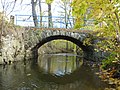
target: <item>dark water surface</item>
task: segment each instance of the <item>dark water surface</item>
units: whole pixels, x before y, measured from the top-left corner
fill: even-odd
[[[104,90],[105,87],[108,87],[108,85],[100,80],[97,75],[93,74],[95,73],[93,69],[89,66],[83,62],[82,58],[76,56],[71,54],[56,54],[52,55],[43,55],[39,56],[38,64],[32,64],[31,61],[23,62],[16,62],[11,65],[7,65],[5,66],[6,67],[0,66],[0,90]]]

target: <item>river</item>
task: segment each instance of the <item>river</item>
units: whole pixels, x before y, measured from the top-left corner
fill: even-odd
[[[72,54],[65,54],[59,53],[61,54],[49,54],[39,55],[38,62],[37,64],[33,64],[31,59],[27,61],[21,62],[14,62],[13,64],[4,66],[1,65],[0,68],[0,90],[104,90],[104,89],[109,86],[104,82],[101,81],[95,73],[96,70],[94,69],[83,61],[82,57],[77,56]]]

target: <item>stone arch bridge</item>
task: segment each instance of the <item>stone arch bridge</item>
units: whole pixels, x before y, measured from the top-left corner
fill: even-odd
[[[24,31],[23,36],[24,40],[24,44],[25,50],[31,51],[32,55],[31,53],[32,57],[37,58],[38,56],[38,49],[44,44],[48,42],[53,40],[62,39],[70,41],[74,43],[80,47],[83,51],[84,55],[84,59],[85,58],[89,60],[95,60],[96,58],[96,54],[94,50],[94,47],[90,45],[85,44],[87,45],[85,45],[84,41],[87,39],[92,38],[90,37],[94,36],[89,33],[93,31],[79,30],[64,29],[54,28],[26,28]],[[92,43],[95,41],[91,41]]]

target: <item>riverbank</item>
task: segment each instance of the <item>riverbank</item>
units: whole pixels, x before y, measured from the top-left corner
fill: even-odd
[[[102,66],[102,64],[100,63],[93,62],[89,62],[89,65],[94,68],[98,68],[98,70],[96,71],[99,71],[94,74],[98,75],[101,80],[109,84],[111,86],[109,88],[105,88],[105,90],[120,90],[120,71],[119,73],[120,68],[116,68],[112,67],[107,69],[103,69]],[[114,66],[118,66],[120,65],[116,65]]]
[[[103,69],[100,68],[100,72],[98,74],[100,78],[104,81],[106,81],[110,86],[111,84],[111,88],[109,89],[105,89],[108,90],[120,90],[120,71],[119,70],[120,68],[116,68],[112,67],[113,68],[105,69],[107,70]]]
[[[120,90],[120,78],[115,78],[111,77],[111,72],[113,71],[108,72],[107,70],[101,70],[103,71],[99,72],[99,77],[104,81],[108,83],[111,87],[112,88],[106,88],[106,90]]]

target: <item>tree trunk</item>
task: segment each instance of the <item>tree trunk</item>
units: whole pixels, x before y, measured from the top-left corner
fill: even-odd
[[[65,0],[64,4],[65,8],[64,7],[65,15],[65,28],[67,29],[68,28],[68,24],[67,15],[67,4],[66,0]],[[68,41],[66,41],[66,50],[68,50]]]
[[[3,16],[1,18],[2,22],[1,22],[0,35],[0,53],[2,57],[2,50],[1,52],[2,46],[2,37],[5,26],[4,14],[4,10],[2,14],[1,12],[1,16]]]
[[[114,13],[115,15],[117,20],[118,28],[117,30],[116,28],[116,34],[117,42],[120,42],[120,31],[119,33],[120,27],[120,22],[118,14],[115,12]]]
[[[48,27],[52,27],[52,17],[51,8],[51,4],[49,2],[48,7]]]
[[[35,8],[37,3],[37,0],[36,1],[32,0],[31,0],[32,8],[32,14],[35,27],[38,27],[38,23],[37,16]]]
[[[40,27],[42,27],[42,9],[41,4],[41,0],[39,0],[39,4],[40,16]]]

